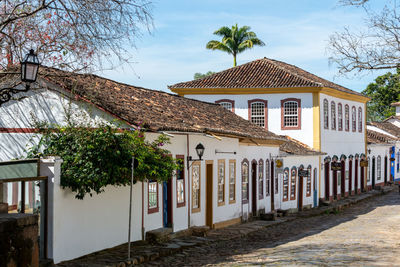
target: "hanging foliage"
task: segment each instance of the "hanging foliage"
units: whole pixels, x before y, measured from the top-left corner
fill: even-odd
[[[170,156],[170,152],[162,147],[170,142],[169,138],[164,135],[160,135],[152,142],[145,140],[144,131],[140,130],[119,130],[108,125],[102,125],[96,128],[80,127],[73,125],[63,127],[51,128],[42,126],[40,132],[41,137],[39,143],[28,151],[28,157],[57,156],[61,157],[63,161],[61,168],[61,187],[70,188],[77,199],[83,199],[86,194],[99,193],[103,192],[105,187],[109,185],[120,186],[128,185],[131,180],[131,161],[133,156],[139,161],[134,173],[134,182],[153,180],[160,182],[170,179],[174,171],[179,168],[177,162]]]

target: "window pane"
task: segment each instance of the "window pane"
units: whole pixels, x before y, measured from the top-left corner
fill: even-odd
[[[225,163],[223,162],[219,162],[218,165],[218,202],[224,202],[224,198],[225,178]]]
[[[249,176],[248,169],[248,165],[245,161],[242,165],[242,199],[244,200],[248,200],[248,174]]]
[[[332,130],[336,130],[336,106],[335,102],[332,101],[331,104],[331,128]]]
[[[148,188],[149,196],[149,202],[148,200],[149,209],[153,208],[157,208],[158,205],[157,200],[157,182],[149,182],[148,184],[149,190]]]
[[[251,104],[251,122],[262,127],[265,127],[265,109],[264,111],[265,106],[264,103],[258,102],[256,102]]]
[[[200,165],[193,165],[192,170],[192,175],[193,191],[192,189],[193,197],[193,208],[199,208],[200,206],[200,193],[199,195],[200,187]]]
[[[220,102],[219,104],[225,108],[231,111],[232,109],[232,103],[228,102]]]
[[[299,126],[298,125],[298,103],[295,101],[288,101],[284,103],[284,126],[293,127]]]
[[[236,179],[235,174],[235,162],[230,162],[229,165],[229,200],[231,201],[235,200],[235,183]]]

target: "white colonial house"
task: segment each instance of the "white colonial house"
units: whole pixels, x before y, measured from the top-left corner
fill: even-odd
[[[165,146],[175,158],[182,159],[183,168],[174,175],[168,182],[161,184],[154,182],[138,182],[133,186],[132,227],[132,240],[143,240],[148,232],[156,229],[167,228],[174,233],[195,226],[223,227],[275,209],[298,209],[318,205],[313,190],[319,187],[319,164],[321,153],[294,139],[274,134],[228,111],[221,106],[166,93],[123,84],[93,75],[71,73],[50,68],[42,68],[38,80],[27,92],[15,74],[0,74],[0,88],[14,88],[6,92],[11,97],[0,104],[0,161],[24,157],[26,146],[37,142],[37,130],[32,123],[34,119],[64,126],[66,116],[71,114],[73,120],[86,120],[95,127],[97,122],[106,122],[127,130],[141,125],[147,129],[146,138],[152,140],[162,133],[169,135],[172,143]],[[47,209],[47,220],[40,218],[48,224],[47,256],[56,263],[127,242],[129,205],[129,187],[117,187],[109,186],[100,195],[86,196],[84,200],[78,200],[71,191],[60,186],[62,159],[41,159],[40,175],[48,177],[48,203],[42,203],[42,210]],[[21,198],[21,183],[0,183],[2,189],[1,200],[8,203],[11,210],[15,211]],[[35,194],[31,194],[36,187],[31,183],[25,193],[27,209],[36,203]],[[189,161],[188,157],[198,158],[195,148],[200,142],[205,148],[202,161]]]
[[[178,83],[169,87],[171,91],[185,97],[219,104],[240,116],[268,130],[281,135],[287,135],[300,141],[318,151],[326,152],[327,156],[321,157],[318,166],[319,179],[318,192],[319,198],[330,201],[366,189],[366,182],[365,167],[360,167],[360,161],[364,159],[367,152],[366,125],[366,103],[370,99],[361,94],[321,78],[295,66],[279,61],[266,58],[262,58],[242,65],[219,72],[204,78],[191,81]]]

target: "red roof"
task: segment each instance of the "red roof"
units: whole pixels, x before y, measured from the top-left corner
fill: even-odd
[[[327,87],[353,94],[363,96],[363,95],[359,93],[334,83],[310,73],[296,66],[272,59],[263,58],[225,70],[203,78],[186,82],[183,82],[168,86],[171,90],[175,89],[194,88],[192,89],[209,88],[282,88],[305,87]]]

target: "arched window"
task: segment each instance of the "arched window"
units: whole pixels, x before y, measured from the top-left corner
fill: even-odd
[[[381,178],[381,156],[378,156],[377,159],[377,180],[380,180]]]
[[[311,185],[311,177],[312,167],[310,164],[307,169],[308,170],[308,174],[306,184],[306,195],[307,197],[311,196],[311,190],[312,192]]]
[[[345,131],[349,131],[349,106],[347,105],[345,105]]]
[[[361,132],[362,132],[362,124],[363,126],[362,117],[362,109],[360,106],[358,109],[358,131]]]
[[[291,200],[295,200],[296,198],[296,181],[297,171],[296,167],[292,167],[291,174],[290,197]]]
[[[249,110],[249,120],[253,123],[261,127],[266,128],[267,128],[267,101],[265,100],[258,99],[248,100]]]
[[[270,166],[269,162],[270,163],[268,159],[266,161],[265,175],[266,177],[266,196],[269,196],[270,194]]]
[[[343,130],[343,119],[342,108],[342,104],[340,103],[338,103],[338,130],[341,131]]]
[[[215,103],[220,105],[229,110],[233,112],[235,112],[235,108],[234,104],[235,102],[234,100],[226,99],[223,99],[215,101]]]
[[[289,186],[289,168],[285,168],[284,170],[283,177],[283,201],[287,201],[288,200]]]
[[[325,129],[329,129],[329,113],[328,100],[326,99],[325,98],[323,104],[324,120],[324,127]]]
[[[301,99],[289,98],[281,100],[281,129],[284,130],[288,130],[301,129]]]
[[[259,166],[258,175],[259,195],[259,199],[263,199],[264,190],[263,185],[263,177],[264,173],[263,166],[263,161],[261,158],[259,161],[258,168]]]
[[[356,130],[356,109],[353,105],[352,110],[352,131],[355,132]]]
[[[332,130],[336,130],[336,105],[334,101],[331,101],[331,128]]]
[[[249,186],[249,164],[247,160],[242,162],[242,197],[243,203],[247,203],[248,201],[249,189],[248,184]]]

